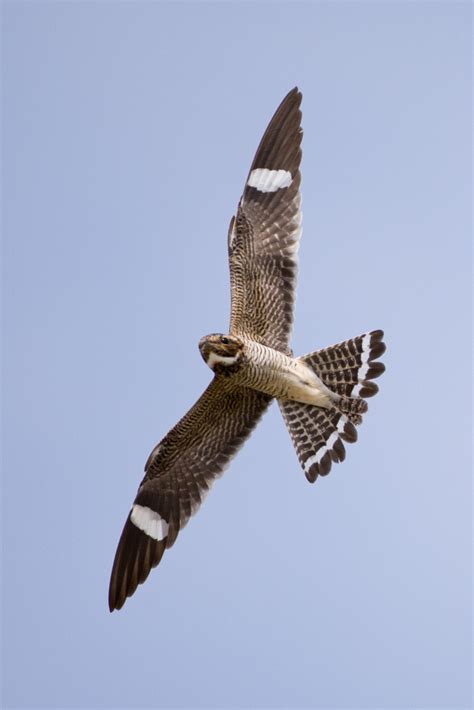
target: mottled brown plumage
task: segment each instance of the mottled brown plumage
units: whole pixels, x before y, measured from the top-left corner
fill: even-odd
[[[237,211],[228,231],[228,247],[231,287],[230,334],[213,333],[201,339],[199,346],[202,357],[214,373],[214,378],[199,400],[151,452],[145,467],[145,474],[122,533],[114,561],[109,592],[109,609],[119,609],[159,562],[165,550],[173,545],[179,532],[198,509],[211,486],[250,434],[273,398],[277,398],[300,462],[310,482],[329,473],[332,463],[345,459],[344,442],[354,442],[358,436],[354,425],[360,423],[367,406],[363,398],[374,395],[378,388],[370,381],[383,372],[383,365],[374,361],[385,351],[381,331],[375,331],[299,358],[292,357],[290,345],[297,270],[297,254],[301,230],[300,192],[301,130],[300,92],[295,87],[285,98],[269,124],[254,158]]]
[[[179,532],[187,523],[190,517],[199,507],[215,479],[220,476],[231,459],[242,445],[272,400],[269,396],[255,390],[235,386],[229,378],[216,376],[193,407],[164,438],[151,453],[146,465],[145,474],[134,503],[154,511],[169,524],[168,534],[163,541],[153,540],[131,522],[129,515],[118,546],[110,583],[109,602],[111,610],[121,608],[127,596],[131,596],[139,583],[144,581],[152,568],[158,564],[165,549],[173,545]]]
[[[301,94],[295,88],[281,104],[265,132],[254,159],[249,174],[254,170],[263,167],[270,170],[285,170],[291,173],[292,182],[287,188],[264,192],[248,185],[248,179],[235,217],[230,225],[228,245],[231,285],[231,309],[230,332],[244,336],[286,353],[290,353],[289,344],[293,320],[293,312],[297,273],[297,255],[301,230],[300,170],[302,130],[300,126],[301,118]]]

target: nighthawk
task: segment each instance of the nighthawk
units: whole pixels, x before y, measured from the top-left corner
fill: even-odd
[[[152,451],[145,465],[145,476],[140,485],[121,536],[113,565],[109,594],[109,610],[119,609],[160,561],[165,550],[173,545],[179,532],[198,509],[213,483],[246,440],[273,399],[277,400],[304,473],[310,482],[328,474],[333,464],[345,459],[344,442],[356,442],[356,428],[367,409],[365,399],[377,393],[378,387],[371,381],[384,371],[384,365],[377,360],[385,350],[382,330],[376,330],[300,357],[294,357],[289,344],[292,325],[297,269],[297,254],[301,232],[300,187],[301,138],[301,93],[295,87],[285,98],[270,121],[253,160],[237,210],[228,230],[228,251],[231,287],[231,309],[229,333],[207,335],[198,342],[201,355],[214,374],[213,380],[192,408]]]

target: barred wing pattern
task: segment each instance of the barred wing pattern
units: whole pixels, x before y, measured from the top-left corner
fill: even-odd
[[[230,332],[236,335],[243,335],[288,354],[292,324],[297,272],[297,255],[301,231],[300,186],[301,138],[301,94],[296,87],[285,98],[274,115],[262,139],[252,164],[236,216],[231,221],[228,238],[228,247],[231,282],[231,311]]]
[[[109,607],[111,611],[121,608],[126,600],[147,577],[151,569],[159,563],[165,549],[172,546],[179,532],[198,509],[214,480],[219,477],[247,438],[270,403],[271,397],[257,391],[233,385],[225,375],[216,375],[199,400],[153,450],[145,466],[146,474],[140,486],[120,539],[113,566],[109,591]]]

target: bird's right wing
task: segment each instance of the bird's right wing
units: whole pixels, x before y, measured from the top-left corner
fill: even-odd
[[[109,592],[109,606],[111,611],[122,607],[127,597],[132,595],[139,584],[144,582],[152,568],[158,565],[165,549],[172,546],[180,530],[199,507],[215,478],[221,475],[227,465],[249,435],[270,403],[271,397],[257,391],[233,385],[225,375],[217,375],[196,403],[189,411],[152,451],[145,467],[146,472],[124,527],[117,549],[112,571]]]
[[[302,138],[300,103],[302,95],[295,87],[283,100],[270,122],[259,145],[250,170],[236,216],[231,221],[228,239],[228,248],[231,282],[231,312],[230,333],[237,335],[243,335],[275,349],[288,353],[293,319],[299,241],[301,232],[300,181],[301,142]]]

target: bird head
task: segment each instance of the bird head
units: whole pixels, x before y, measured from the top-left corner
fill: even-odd
[[[243,355],[243,343],[238,337],[230,335],[220,334],[210,334],[202,338],[199,342],[199,348],[202,356],[207,365],[213,370],[220,365],[226,367],[237,364],[241,359]]]

